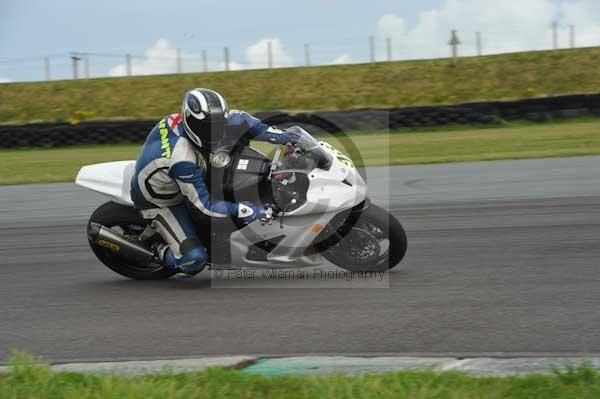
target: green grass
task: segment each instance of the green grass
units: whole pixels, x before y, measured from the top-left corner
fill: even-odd
[[[48,366],[32,364],[30,357],[18,356],[13,358],[14,369],[8,374],[0,376],[0,398],[20,399],[49,398],[147,399],[192,398],[271,398],[300,399],[304,398],[333,399],[355,398],[360,399],[378,398],[417,399],[431,398],[440,399],[500,398],[507,399],[525,398],[529,399],[596,398],[600,396],[600,375],[590,367],[586,366],[552,374],[499,378],[478,378],[454,372],[394,372],[381,375],[302,377],[266,377],[237,371],[213,368],[203,372],[179,374],[167,372],[139,377],[112,375],[69,373],[52,373]]]
[[[473,161],[594,155],[600,155],[600,123],[595,121],[571,123],[545,124],[504,128],[492,128],[445,131],[428,131],[384,133],[354,133],[340,139],[328,138],[329,142],[350,155],[360,165],[373,166]],[[80,167],[89,164],[137,158],[140,149],[139,145],[102,146],[48,149],[36,149],[0,150],[0,184],[44,183],[73,181]],[[272,147],[265,143],[255,143],[256,148],[268,153]]]
[[[189,88],[201,86],[213,88],[222,92],[233,107],[250,111],[263,110],[325,110],[373,107],[404,107],[413,105],[446,104],[484,100],[515,99],[576,93],[600,92],[600,48],[520,53],[461,59],[455,68],[448,59],[337,66],[222,72],[193,74],[131,77],[33,83],[0,84],[0,123],[18,123],[34,121],[62,121],[86,119],[155,119],[178,110],[183,93]]]

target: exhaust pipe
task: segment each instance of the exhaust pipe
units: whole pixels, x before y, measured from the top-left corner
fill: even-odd
[[[106,248],[112,252],[126,259],[142,264],[148,264],[155,258],[154,253],[140,243],[134,242],[120,234],[109,229],[98,223],[90,222],[88,225],[88,231],[87,231],[89,240],[96,245]]]

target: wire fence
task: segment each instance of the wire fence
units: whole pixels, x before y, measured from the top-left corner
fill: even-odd
[[[417,59],[432,59],[467,56],[479,56],[512,52],[597,46],[594,38],[586,37],[578,44],[575,25],[561,26],[552,22],[544,34],[535,36],[527,27],[512,27],[510,36],[505,35],[505,26],[485,32],[462,32],[454,30],[447,32],[447,37],[440,36],[435,43],[416,43],[403,37],[389,37],[373,36],[358,38],[347,37],[320,43],[306,43],[295,48],[285,48],[278,39],[264,39],[245,49],[245,54],[234,54],[230,47],[213,46],[194,50],[173,47],[163,38],[143,54],[129,53],[107,53],[80,51],[16,59],[0,58],[0,83],[22,81],[43,81],[73,79],[84,79],[113,76],[127,76],[207,72],[323,65],[384,62]]]

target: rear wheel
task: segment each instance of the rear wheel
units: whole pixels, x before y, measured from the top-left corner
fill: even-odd
[[[130,207],[112,202],[107,202],[96,209],[90,218],[89,222],[97,223],[118,233],[136,240],[145,228],[146,224],[138,211]],[[129,278],[139,280],[155,280],[166,279],[175,274],[175,272],[157,263],[145,264],[136,264],[129,260],[125,260],[117,254],[106,248],[99,246],[93,242],[88,238],[89,244],[97,257],[101,262],[115,272]]]
[[[372,204],[356,219],[352,220],[352,225],[339,227],[338,232],[343,231],[343,237],[337,237],[336,243],[322,253],[325,258],[339,267],[352,271],[382,271],[391,269],[399,264],[407,252],[407,237],[404,229],[396,218],[383,209]]]

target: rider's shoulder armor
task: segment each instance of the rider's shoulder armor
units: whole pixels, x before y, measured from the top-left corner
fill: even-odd
[[[244,111],[237,110],[233,109],[235,110],[230,110],[227,117],[228,121],[228,127],[230,127],[244,124],[249,125],[252,120],[253,122],[254,117],[248,113]]]
[[[227,122],[228,136],[233,137],[240,139],[245,136],[252,132],[253,129],[258,125],[260,125],[260,120],[254,117],[250,114],[244,111],[236,110],[230,110],[228,115]],[[252,133],[249,138],[253,138]]]

